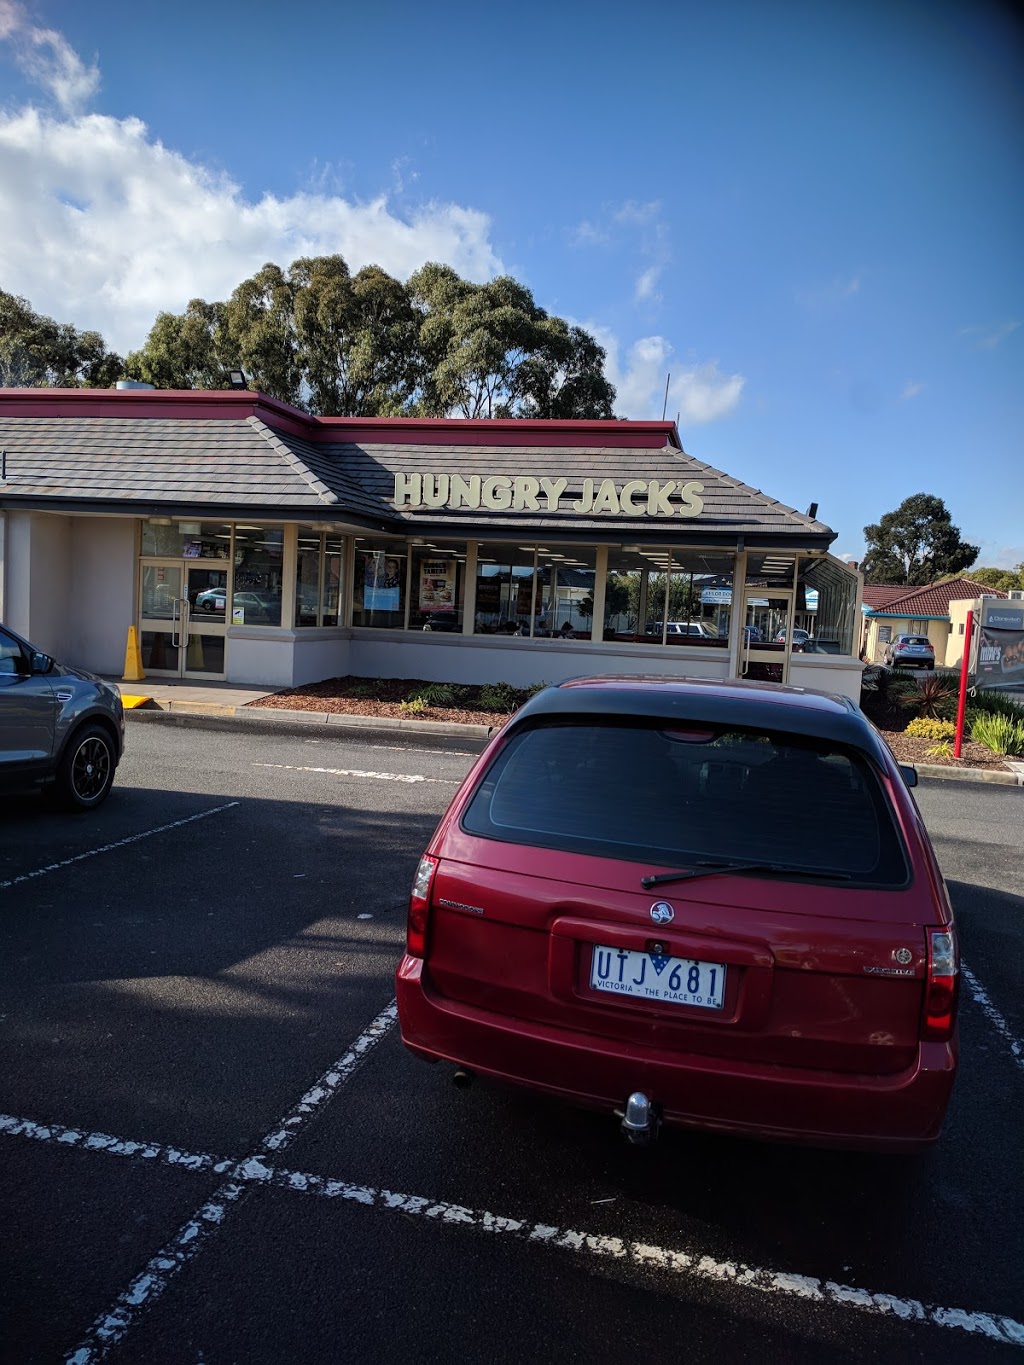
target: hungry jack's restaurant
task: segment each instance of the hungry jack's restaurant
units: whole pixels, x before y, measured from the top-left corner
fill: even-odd
[[[44,650],[100,674],[121,674],[129,625],[138,628],[146,674],[283,687],[344,675],[524,685],[595,673],[760,679],[859,696],[862,666],[856,655],[862,578],[828,552],[834,531],[684,453],[673,422],[316,418],[260,394],[234,391],[160,391],[135,387],[122,390],[5,390],[0,399],[0,619]]]

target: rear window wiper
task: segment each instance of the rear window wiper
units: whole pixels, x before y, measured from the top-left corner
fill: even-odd
[[[641,878],[641,884],[646,890],[657,885],[725,873],[751,874],[764,873],[804,877],[820,880],[839,881],[849,881],[853,878],[847,873],[815,870],[782,863],[697,860],[692,868],[678,871],[647,875]]]

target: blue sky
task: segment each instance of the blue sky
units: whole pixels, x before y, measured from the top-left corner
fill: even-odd
[[[802,511],[813,501],[838,534],[833,551],[860,559],[863,527],[917,491],[941,496],[983,565],[1024,561],[1024,251],[1024,29],[1008,6],[970,2],[658,3],[514,6],[312,3],[130,5],[109,0],[0,0],[0,285],[60,319],[98,328],[116,350],[139,346],[158,308],[181,310],[190,297],[220,298],[265,261],[340,250],[354,270],[373,260],[402,278],[428,259],[447,260],[468,279],[509,272],[530,286],[540,306],[590,328],[605,344],[622,416],[661,417],[666,377],[686,450]]]

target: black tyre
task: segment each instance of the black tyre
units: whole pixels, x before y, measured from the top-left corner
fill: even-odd
[[[61,759],[57,774],[54,794],[61,805],[70,810],[83,812],[99,806],[107,796],[113,781],[116,765],[115,746],[109,732],[99,725],[88,725],[73,734]]]

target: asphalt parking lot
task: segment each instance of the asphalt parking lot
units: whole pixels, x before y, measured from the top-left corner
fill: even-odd
[[[109,802],[90,818],[56,816],[27,801],[0,804],[0,1357],[4,1362],[127,1361],[214,1365],[249,1362],[600,1360],[964,1361],[1018,1358],[1024,1350],[1024,1009],[1019,981],[1024,922],[1024,790],[923,781],[917,792],[955,901],[966,967],[961,1015],[962,1071],[941,1145],[918,1160],[808,1151],[669,1132],[649,1151],[624,1147],[613,1120],[479,1085],[465,1091],[403,1051],[390,1004],[410,880],[423,845],[475,754],[458,740],[438,749],[413,741],[133,723],[128,754]]]

